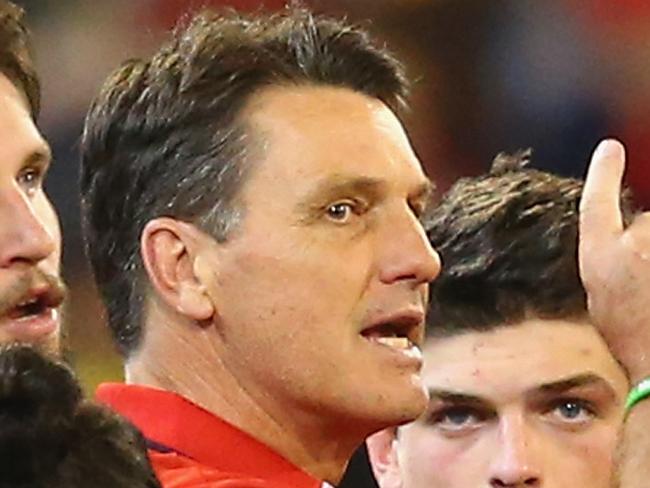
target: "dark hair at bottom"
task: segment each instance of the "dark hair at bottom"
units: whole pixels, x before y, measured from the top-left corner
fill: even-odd
[[[0,467],[0,487],[25,488],[160,488],[149,462],[143,437],[137,429],[116,414],[101,406],[82,400],[81,389],[72,372],[67,366],[47,358],[27,346],[13,345],[0,349]]]

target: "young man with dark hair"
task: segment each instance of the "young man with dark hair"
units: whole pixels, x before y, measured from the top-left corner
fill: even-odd
[[[35,123],[40,104],[40,92],[39,83],[29,54],[28,33],[22,22],[22,11],[10,2],[0,0],[0,343],[15,342],[27,342],[51,351],[59,350],[60,310],[64,294],[64,288],[59,277],[61,238],[57,216],[42,188],[51,159],[50,149],[40,134]]]
[[[131,419],[146,435],[163,486],[269,486],[318,487],[322,481],[337,484],[352,452],[370,432],[416,418],[428,400],[418,373],[428,284],[439,272],[439,264],[420,223],[432,189],[395,113],[403,105],[407,90],[400,64],[356,27],[291,8],[280,15],[245,17],[204,12],[182,28],[150,59],[129,61],[108,79],[88,114],[82,145],[82,198],[88,251],[114,336],[125,355],[127,385],[104,385],[97,396]]]
[[[624,403],[628,388],[627,378],[588,317],[585,291],[580,280],[577,263],[578,212],[582,183],[524,167],[528,155],[521,153],[514,157],[499,155],[489,175],[462,179],[449,190],[433,213],[427,235],[440,253],[444,269],[431,287],[424,357],[423,379],[430,393],[429,405],[423,416],[409,426],[384,430],[367,440],[373,467],[381,488],[565,487],[569,485],[609,488],[612,477],[617,439],[623,420]]]

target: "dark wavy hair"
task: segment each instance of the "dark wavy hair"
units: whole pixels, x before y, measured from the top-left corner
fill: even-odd
[[[107,409],[82,399],[81,389],[71,369],[57,361],[49,359],[27,346],[12,345],[1,348],[0,354],[0,488],[10,488],[161,488],[149,464],[144,441],[140,433],[129,423]]]
[[[442,274],[430,285],[430,308],[427,334],[434,336],[455,334],[467,331],[482,331],[520,322],[528,318],[557,319],[584,318],[587,313],[586,294],[580,279],[577,260],[579,204],[583,186],[582,181],[527,168],[531,151],[521,151],[513,155],[501,154],[496,157],[489,173],[478,177],[461,179],[445,194],[426,225],[430,241],[440,254],[442,262]],[[623,204],[627,217],[632,213],[627,197]]]

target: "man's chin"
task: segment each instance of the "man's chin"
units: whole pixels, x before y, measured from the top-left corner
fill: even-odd
[[[418,374],[417,379],[413,378],[411,384],[390,390],[381,395],[386,400],[377,406],[381,408],[372,412],[372,414],[377,421],[376,430],[406,424],[415,420],[423,414],[428,405],[429,399],[427,390],[422,384]]]
[[[0,349],[10,348],[16,346],[25,346],[33,349],[45,356],[50,357],[54,359],[58,359],[62,358],[61,342],[57,333],[44,337],[36,341],[27,341],[4,338],[0,342]]]
[[[397,416],[397,422],[393,425],[399,425],[411,422],[420,417],[425,411],[429,402],[428,390],[422,384],[418,377],[417,383],[412,386],[410,395],[403,397],[408,401],[400,402],[403,406],[400,415]]]
[[[62,355],[62,330],[61,325],[58,320],[55,323],[48,326],[47,330],[43,329],[39,330],[19,329],[18,333],[10,327],[6,327],[0,334],[0,347],[4,347],[10,345],[15,345],[28,346],[49,357],[60,358]]]
[[[58,331],[36,346],[41,352],[49,356],[57,358],[62,358],[62,351],[60,331]]]

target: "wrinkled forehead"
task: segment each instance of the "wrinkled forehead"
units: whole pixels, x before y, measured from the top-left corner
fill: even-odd
[[[423,378],[428,388],[440,388],[448,390],[461,390],[488,397],[498,397],[506,393],[510,394],[525,393],[546,384],[550,384],[568,378],[582,376],[587,373],[599,376],[613,385],[619,386],[627,382],[623,371],[594,327],[585,322],[553,320],[529,320],[517,325],[509,325],[485,332],[470,332],[450,337],[428,339],[423,349],[424,359]]]
[[[242,117],[250,131],[260,158],[274,160],[282,159],[291,163],[292,171],[317,172],[327,169],[341,174],[346,167],[355,171],[362,170],[367,177],[382,176],[412,184],[420,184],[426,179],[419,161],[414,152],[405,131],[396,115],[381,101],[345,88],[307,85],[300,85],[268,87],[253,95],[242,113]],[[318,162],[310,165],[305,162]]]

